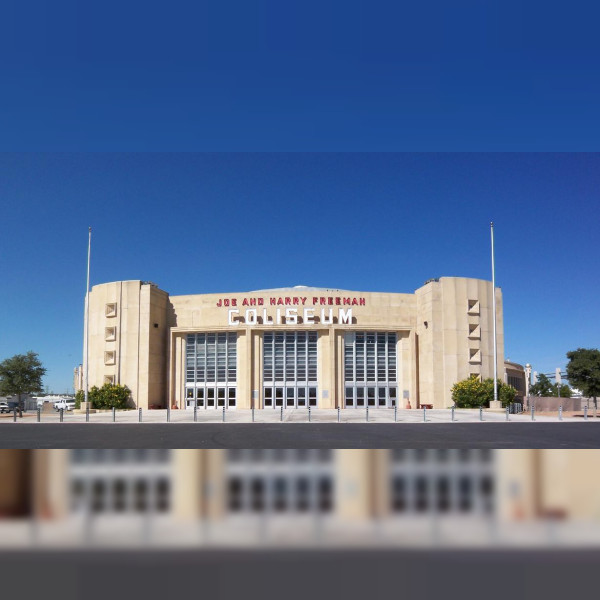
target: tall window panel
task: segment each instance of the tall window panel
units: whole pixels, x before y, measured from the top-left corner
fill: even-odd
[[[397,371],[397,355],[396,350],[397,334],[388,332],[350,332],[345,335],[344,354],[345,404],[347,408],[376,407],[392,407],[396,404],[398,392]]]
[[[327,449],[316,450],[308,449],[284,449],[270,450],[257,449],[253,450],[228,450],[226,464],[227,476],[227,506],[229,514],[241,513],[274,514],[324,514],[332,512],[334,508],[334,451]]]
[[[224,407],[229,408],[235,408],[237,401],[237,335],[233,333],[200,333],[196,334],[188,334],[186,342],[186,407],[190,408],[196,405],[200,408],[213,409]]]
[[[71,509],[73,513],[85,512],[93,514],[168,513],[171,509],[172,503],[171,494],[172,484],[171,450],[137,449],[78,449],[70,451],[69,468],[70,485],[69,489]]]
[[[492,514],[495,508],[495,476],[494,451],[487,449],[437,449],[399,450],[390,451],[389,503],[391,513],[400,515],[429,514],[436,513],[440,514],[485,516]]]
[[[263,394],[265,408],[287,407],[291,408],[298,407],[317,406],[318,371],[317,344],[317,332],[301,332],[265,332],[263,339],[263,379],[264,383]]]

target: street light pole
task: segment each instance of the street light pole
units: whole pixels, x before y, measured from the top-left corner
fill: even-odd
[[[490,222],[491,236],[491,248],[492,270],[492,291],[493,313],[493,351],[494,373],[494,402],[498,401],[497,370],[497,319],[496,296],[495,273],[494,246],[494,223]]]
[[[88,396],[88,378],[89,370],[88,357],[89,335],[89,292],[90,270],[91,237],[91,227],[89,227],[87,265],[87,276],[85,300],[84,321],[84,399],[87,408]]]

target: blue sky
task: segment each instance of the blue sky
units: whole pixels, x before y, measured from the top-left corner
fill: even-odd
[[[149,153],[0,154],[0,195],[3,199],[3,231],[0,241],[2,290],[0,312],[3,316],[0,358],[34,349],[48,368],[46,384],[57,392],[71,387],[72,368],[81,361],[88,225],[93,226],[91,284],[124,279],[151,280],[172,294],[239,291],[295,285],[306,285],[370,291],[412,292],[430,278],[448,275],[491,279],[489,221],[495,221],[497,284],[504,289],[506,356],[546,373],[564,364],[567,350],[599,346],[598,298],[600,291],[596,271],[600,154],[470,153],[271,153],[157,154]]]
[[[563,364],[567,349],[598,345],[595,227],[598,221],[598,155],[524,154],[528,152],[596,152],[600,150],[599,8],[588,0],[564,2],[521,0],[395,2],[376,0],[282,2],[278,0],[147,1],[7,0],[0,6],[0,190],[3,226],[0,232],[1,313],[0,358],[31,349],[39,352],[48,369],[47,384],[58,391],[71,385],[71,368],[80,361],[87,227],[94,227],[92,283],[131,278],[151,279],[172,294],[249,289],[296,284],[410,292],[432,276],[453,275],[489,278],[489,220],[497,223],[498,284],[504,289],[507,356],[547,371]]]
[[[402,2],[387,0],[305,0],[301,2],[274,0],[174,0],[168,3],[155,1],[5,0],[0,9],[0,70],[2,86],[0,118],[0,150],[81,151],[567,151],[598,150],[600,101],[598,5],[588,0],[473,0]]]

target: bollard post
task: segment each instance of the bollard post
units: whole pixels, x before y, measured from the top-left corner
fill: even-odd
[[[13,411],[13,422],[17,422],[17,410],[16,407]]]
[[[366,409],[366,422],[369,422],[369,408],[367,404]]]
[[[482,405],[481,407],[480,405],[479,409],[479,413],[480,421],[483,421]]]
[[[455,420],[455,406],[452,406],[451,409],[451,421],[454,422]]]
[[[60,411],[60,422],[63,422],[64,416],[64,409],[61,408]]]
[[[533,421],[535,420],[534,415],[534,410],[535,412],[534,406],[532,403],[531,408],[531,420]]]
[[[252,407],[252,422],[255,422],[255,409],[256,408]]]
[[[112,409],[112,421],[115,422],[116,422],[116,409],[114,406]]]
[[[394,407],[394,422],[397,422],[397,403]]]
[[[197,404],[195,404],[194,407],[193,418],[194,422],[197,422]]]
[[[41,422],[41,409],[39,406],[37,409],[37,421],[38,423]]]
[[[425,423],[426,421],[426,414],[427,408],[425,405],[423,408],[423,417]]]
[[[142,420],[142,409],[140,406],[138,413],[139,411],[139,421],[141,424]]]
[[[337,422],[340,423],[340,407],[338,407],[337,410]]]
[[[509,408],[507,405],[506,410],[506,421],[509,421]]]
[[[584,408],[584,420],[588,421],[587,420],[588,418],[588,409],[587,404]]]
[[[311,408],[309,404],[308,409],[308,421],[311,422]]]
[[[225,408],[223,405],[222,414],[222,422],[225,422]]]
[[[170,422],[170,404],[167,404],[167,415],[166,413],[167,422]]]
[[[562,421],[562,406],[563,405],[559,406],[558,417],[559,421]]]
[[[89,422],[89,402],[86,406],[86,422]]]

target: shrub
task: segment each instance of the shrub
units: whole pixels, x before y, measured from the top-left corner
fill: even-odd
[[[131,397],[131,393],[128,387],[123,385],[106,383],[100,388],[93,386],[88,393],[88,397],[92,404],[93,408],[100,409],[112,409],[110,408],[122,409],[127,408]],[[84,393],[81,389],[75,396],[76,408],[80,408],[81,403],[84,399]]]
[[[489,406],[491,401],[493,401],[493,379],[489,378],[483,381],[477,376],[473,376],[468,379],[455,383],[452,388],[452,398],[457,408],[476,408]],[[498,398],[504,407],[513,402],[514,402],[517,392],[515,388],[498,380]]]

